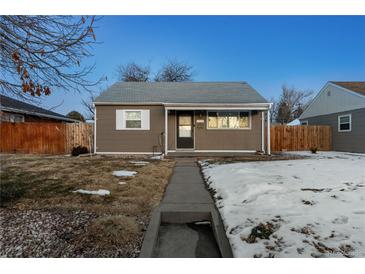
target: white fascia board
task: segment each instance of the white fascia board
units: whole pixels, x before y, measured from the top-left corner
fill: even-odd
[[[332,82],[327,82],[317,94],[309,105],[300,116],[298,119],[300,120],[310,118],[316,116],[306,116],[306,114],[313,104],[324,91],[330,86],[340,89],[346,92],[357,96],[361,98],[365,98],[365,96],[358,93],[345,88],[341,86],[337,85]]]

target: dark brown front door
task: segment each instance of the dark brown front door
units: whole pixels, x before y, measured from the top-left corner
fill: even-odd
[[[194,133],[193,116],[193,111],[178,111],[177,114],[177,148],[184,149],[193,149],[194,147]]]

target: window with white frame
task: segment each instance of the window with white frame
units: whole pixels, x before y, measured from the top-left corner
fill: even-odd
[[[124,110],[116,110],[116,129],[119,130],[149,130],[150,128],[150,110],[123,109]]]
[[[346,114],[348,115],[342,115],[338,116],[338,131],[341,132],[347,132],[351,131],[351,122],[352,124],[351,118],[351,114]]]
[[[248,111],[209,111],[208,114],[208,129],[250,129],[250,112]]]
[[[140,128],[142,127],[141,112],[142,111],[125,111],[125,127],[128,128]]]

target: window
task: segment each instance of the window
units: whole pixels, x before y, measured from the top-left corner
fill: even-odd
[[[117,109],[116,112],[116,130],[149,130],[150,128],[150,110],[146,109]]]
[[[16,123],[19,122],[24,122],[24,115],[20,114],[18,114],[2,112],[1,117],[1,121],[8,122]]]
[[[352,124],[351,118],[351,114],[346,114],[348,115],[344,115],[338,116],[338,131],[341,132],[347,132],[351,131],[351,122]]]
[[[124,127],[129,128],[141,128],[142,124],[141,117],[141,111],[125,111],[126,119],[125,117],[126,126]]]
[[[302,120],[301,125],[308,125],[308,121],[306,120],[307,121],[303,121]]]
[[[219,111],[215,112],[208,112],[208,129],[250,129],[250,113],[247,111]]]
[[[179,116],[179,137],[183,137],[190,138],[192,135],[192,127],[191,116]]]

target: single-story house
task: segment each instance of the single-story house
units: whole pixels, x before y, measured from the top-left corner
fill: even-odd
[[[67,117],[58,113],[23,102],[9,97],[4,95],[0,95],[0,121],[17,123],[18,122],[80,122],[73,119]]]
[[[325,85],[302,114],[299,118],[302,125],[328,125],[332,126],[332,146],[334,151],[360,152],[365,153],[365,82],[340,82],[330,81]]]
[[[269,110],[271,106],[258,92],[245,82],[117,82],[95,99],[95,153],[104,154],[151,154],[156,153],[173,154],[186,152],[190,154],[209,153],[240,153],[262,151],[270,154],[270,130],[270,115]]]

